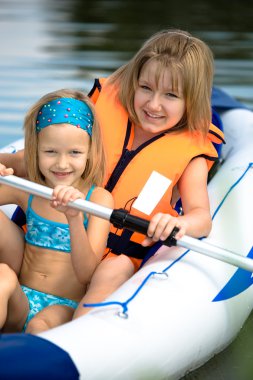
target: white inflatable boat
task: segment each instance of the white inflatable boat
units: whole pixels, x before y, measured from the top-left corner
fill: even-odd
[[[119,380],[178,379],[202,365],[232,342],[239,332],[253,308],[253,292],[251,272],[226,262],[221,258],[217,259],[180,247],[169,247],[162,246],[131,279],[107,299],[105,303],[96,307],[84,317],[36,336],[25,334],[2,334],[0,341],[0,379],[56,379]],[[245,109],[234,109],[221,114],[227,143],[223,148],[224,162],[208,185],[213,219],[213,228],[209,237],[201,241],[209,246],[215,257],[216,247],[233,252],[242,257],[253,257],[253,118],[253,112]],[[21,140],[6,150],[18,149],[24,144]],[[13,211],[12,205],[4,209],[10,215]]]

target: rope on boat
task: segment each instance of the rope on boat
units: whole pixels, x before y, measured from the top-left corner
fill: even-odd
[[[124,302],[117,301],[113,301],[97,303],[89,303],[83,304],[83,307],[104,307],[108,306],[117,305],[121,306],[122,310],[116,314],[120,317],[126,319],[128,318],[128,305],[138,294],[149,280],[151,278],[158,276],[164,275],[173,266],[185,256],[190,250],[188,249],[168,266],[160,272],[153,271],[148,274],[133,294],[133,295]],[[243,173],[229,189],[226,193],[222,200],[214,212],[212,219],[213,220],[224,203],[228,196],[231,192],[241,181],[247,173],[249,169],[253,167],[253,162],[250,162],[247,167]],[[168,275],[164,277],[165,279]]]
[[[220,209],[228,196],[231,191],[236,187],[246,174],[247,173],[249,169],[253,167],[253,162],[249,163],[247,168],[239,178],[230,188],[225,195],[219,206],[218,206],[213,215],[212,220],[213,220]]]

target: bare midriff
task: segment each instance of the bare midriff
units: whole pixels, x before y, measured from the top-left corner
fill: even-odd
[[[36,290],[46,293],[52,294],[56,296],[67,298],[79,302],[85,293],[85,286],[79,282],[74,272],[71,261],[71,253],[67,253],[53,250],[43,249],[27,244],[25,251],[21,270],[19,280],[21,284]]]

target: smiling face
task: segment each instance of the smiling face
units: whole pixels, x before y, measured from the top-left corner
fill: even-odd
[[[39,168],[42,174],[45,178],[45,184],[53,188],[57,185],[73,186],[80,189],[82,179],[80,179],[85,169],[90,147],[90,138],[86,131],[69,124],[55,124],[47,127],[40,131],[38,137],[38,156]]]
[[[134,98],[134,106],[136,114],[140,123],[140,127],[146,132],[156,135],[173,127],[181,120],[185,112],[185,101],[183,95],[182,83],[179,77],[178,80],[177,90],[173,89],[173,84],[169,69],[165,69],[161,70],[158,62],[154,61],[150,61],[145,64],[142,69],[139,78],[137,87]],[[157,79],[157,70],[161,71],[158,81]]]

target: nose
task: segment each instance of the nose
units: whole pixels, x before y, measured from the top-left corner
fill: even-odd
[[[152,93],[148,102],[148,107],[149,105],[150,110],[160,110],[161,106],[161,102],[160,95],[157,93]]]
[[[68,160],[66,155],[62,154],[58,156],[57,165],[58,168],[62,170],[68,168]]]

